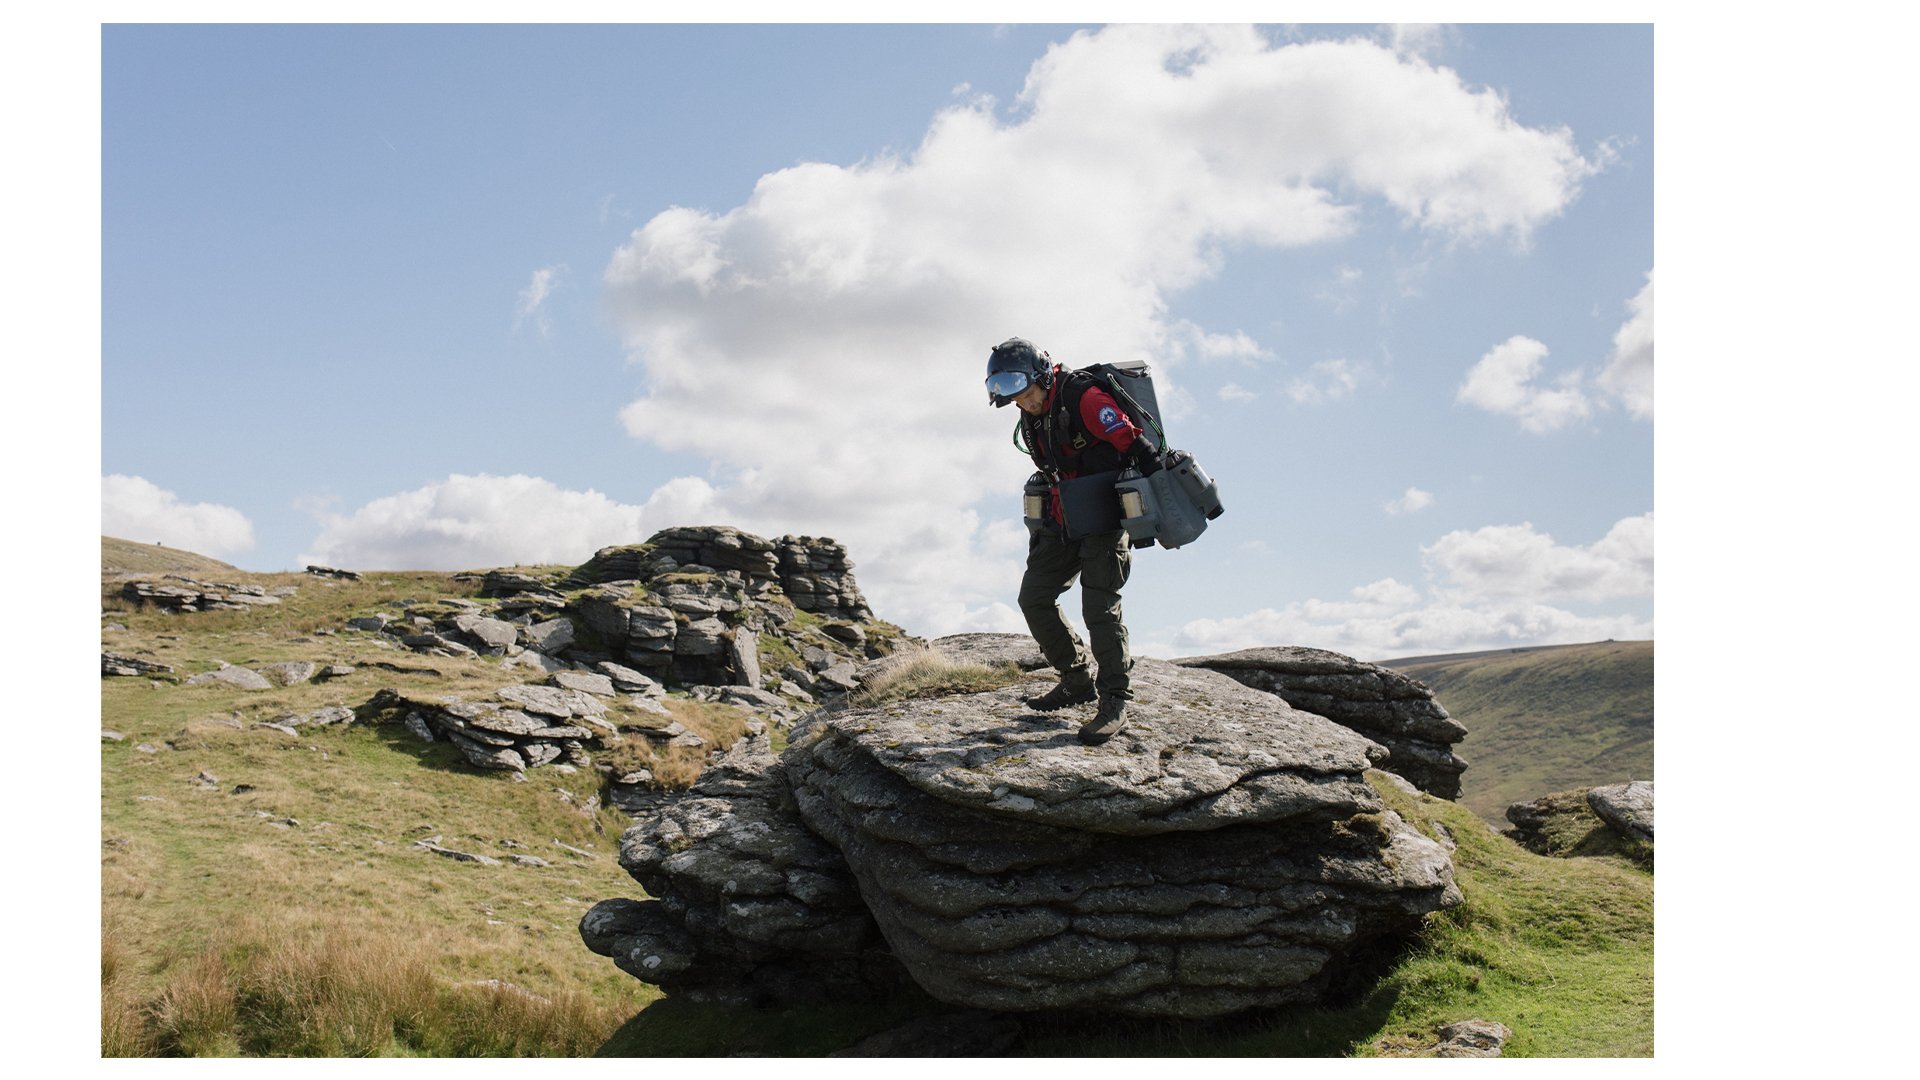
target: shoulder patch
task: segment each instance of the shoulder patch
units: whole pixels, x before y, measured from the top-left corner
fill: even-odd
[[[1123,429],[1127,425],[1114,406],[1109,405],[1101,407],[1098,413],[1098,419],[1105,432],[1112,433]]]

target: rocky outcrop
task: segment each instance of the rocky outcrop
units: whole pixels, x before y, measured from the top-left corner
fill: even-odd
[[[857,622],[872,620],[873,614],[853,578],[852,565],[844,545],[827,538],[786,535],[775,542],[781,586],[797,608],[829,618]]]
[[[701,806],[703,828],[689,828],[678,801],[628,832],[622,863],[654,894],[696,891],[660,873],[712,860],[705,886],[715,898],[778,896],[761,923],[752,904],[726,905],[720,917],[684,917],[663,899],[644,916],[633,901],[607,901],[582,921],[583,939],[637,976],[669,988],[769,990],[756,961],[721,978],[699,956],[747,957],[745,945],[798,952],[845,986],[879,985],[903,971],[933,996],[960,1006],[1005,1011],[1090,1009],[1139,1016],[1214,1016],[1279,1003],[1317,1000],[1418,926],[1425,913],[1459,901],[1446,851],[1382,808],[1363,774],[1385,751],[1359,734],[1217,674],[1143,659],[1137,664],[1132,728],[1101,748],[1084,747],[1072,736],[1079,719],[1030,713],[1021,702],[1022,688],[900,702],[809,718],[779,761],[742,759],[739,784],[760,793],[753,800]],[[783,930],[815,903],[794,890],[783,866],[749,875],[736,853],[760,836],[785,853],[816,837],[810,869],[844,868],[887,952],[879,954],[854,932],[845,889],[832,889],[822,911],[844,938]],[[797,962],[782,952],[773,970],[792,971]]]
[[[645,543],[604,548],[565,576],[523,568],[492,570],[481,576],[481,595],[491,601],[445,600],[405,605],[397,616],[382,611],[349,619],[347,628],[382,633],[416,651],[448,657],[504,656],[514,664],[550,672],[613,663],[651,680],[689,686],[733,686],[770,691],[802,704],[852,689],[855,664],[888,653],[898,629],[875,622],[855,583],[842,545],[827,539],[784,537],[774,542],[729,527],[705,526],[664,529]]]
[[[1466,729],[1448,714],[1425,684],[1383,667],[1321,649],[1286,646],[1248,649],[1233,653],[1176,660],[1179,665],[1217,670],[1250,687],[1272,693],[1296,708],[1333,720],[1386,747],[1391,756],[1382,767],[1409,780],[1424,791],[1442,798],[1458,799],[1461,774],[1469,765],[1451,750],[1466,734]]]
[[[608,718],[608,706],[593,695],[557,686],[514,685],[499,688],[489,700],[473,702],[456,699],[429,701],[410,698],[392,689],[381,689],[362,709],[363,715],[402,723],[418,737],[450,742],[470,764],[480,768],[518,771],[562,760],[588,762],[587,749],[599,733],[619,730]]]
[[[171,575],[157,581],[142,579],[127,582],[122,588],[122,596],[139,604],[155,606],[170,612],[188,612],[212,610],[244,610],[255,607],[275,605],[295,591],[292,587],[281,587],[270,591],[262,587],[244,584],[203,582]]]
[[[711,765],[689,791],[622,835],[620,862],[655,900],[602,900],[583,917],[580,930],[587,946],[637,978],[695,996],[801,999],[818,994],[857,995],[899,984],[903,975],[892,962],[839,852],[801,825],[784,772],[763,739],[745,739]]]
[[[691,526],[661,530],[643,544],[603,549],[569,578],[574,585],[649,579],[674,571],[731,574],[749,597],[764,598],[776,585],[795,608],[830,619],[860,622],[872,620],[873,614],[859,590],[845,546],[831,539],[788,535],[772,541],[727,526]]]
[[[1654,838],[1654,786],[1652,781],[1632,781],[1625,784],[1600,786],[1589,789],[1586,794],[1587,804],[1606,825],[1624,837],[1652,842]]]

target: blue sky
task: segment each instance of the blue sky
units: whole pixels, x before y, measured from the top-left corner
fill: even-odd
[[[1178,408],[1168,431],[1217,477],[1229,512],[1189,549],[1139,551],[1126,597],[1136,648],[1159,656],[1290,642],[1372,657],[1653,634],[1653,30],[1645,25],[1451,27],[1121,28],[1054,26],[382,27],[107,26],[102,37],[102,529],[185,546],[261,571],[317,560],[353,567],[471,568],[519,561],[570,562],[669,525],[711,521],[845,539],[877,611],[921,634],[1018,627],[1018,486],[1028,468],[978,386],[988,347],[1019,333],[1071,364],[1147,358]]]

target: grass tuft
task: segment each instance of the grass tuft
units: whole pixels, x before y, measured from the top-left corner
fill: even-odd
[[[1020,681],[1024,673],[1011,662],[991,665],[956,661],[934,649],[917,653],[875,674],[850,702],[857,707],[870,707],[904,699],[985,692],[1012,685]]]

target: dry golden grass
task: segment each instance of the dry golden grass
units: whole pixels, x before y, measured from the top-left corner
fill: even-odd
[[[704,768],[709,750],[677,746],[657,745],[643,735],[625,734],[614,737],[603,737],[604,757],[618,775],[644,768],[652,773],[658,786],[674,790],[689,788]],[[707,742],[709,748],[727,749],[745,733],[748,713],[732,706],[669,697],[664,703],[676,721]]]
[[[250,916],[222,930],[209,945],[169,966],[163,983],[149,1001],[139,1002],[118,979],[103,979],[103,1056],[227,1056],[240,1054],[282,1056],[465,1056],[586,1055],[602,1045],[632,1011],[631,1005],[599,1002],[574,989],[538,994],[504,980],[452,980],[434,974],[441,942],[400,927],[360,924],[351,913],[338,913],[319,922],[291,928]]]
[[[869,707],[891,701],[927,696],[984,692],[1015,684],[1024,676],[1016,664],[1008,663],[992,665],[956,661],[937,650],[929,649],[912,653],[873,675],[851,703],[857,707]]]

